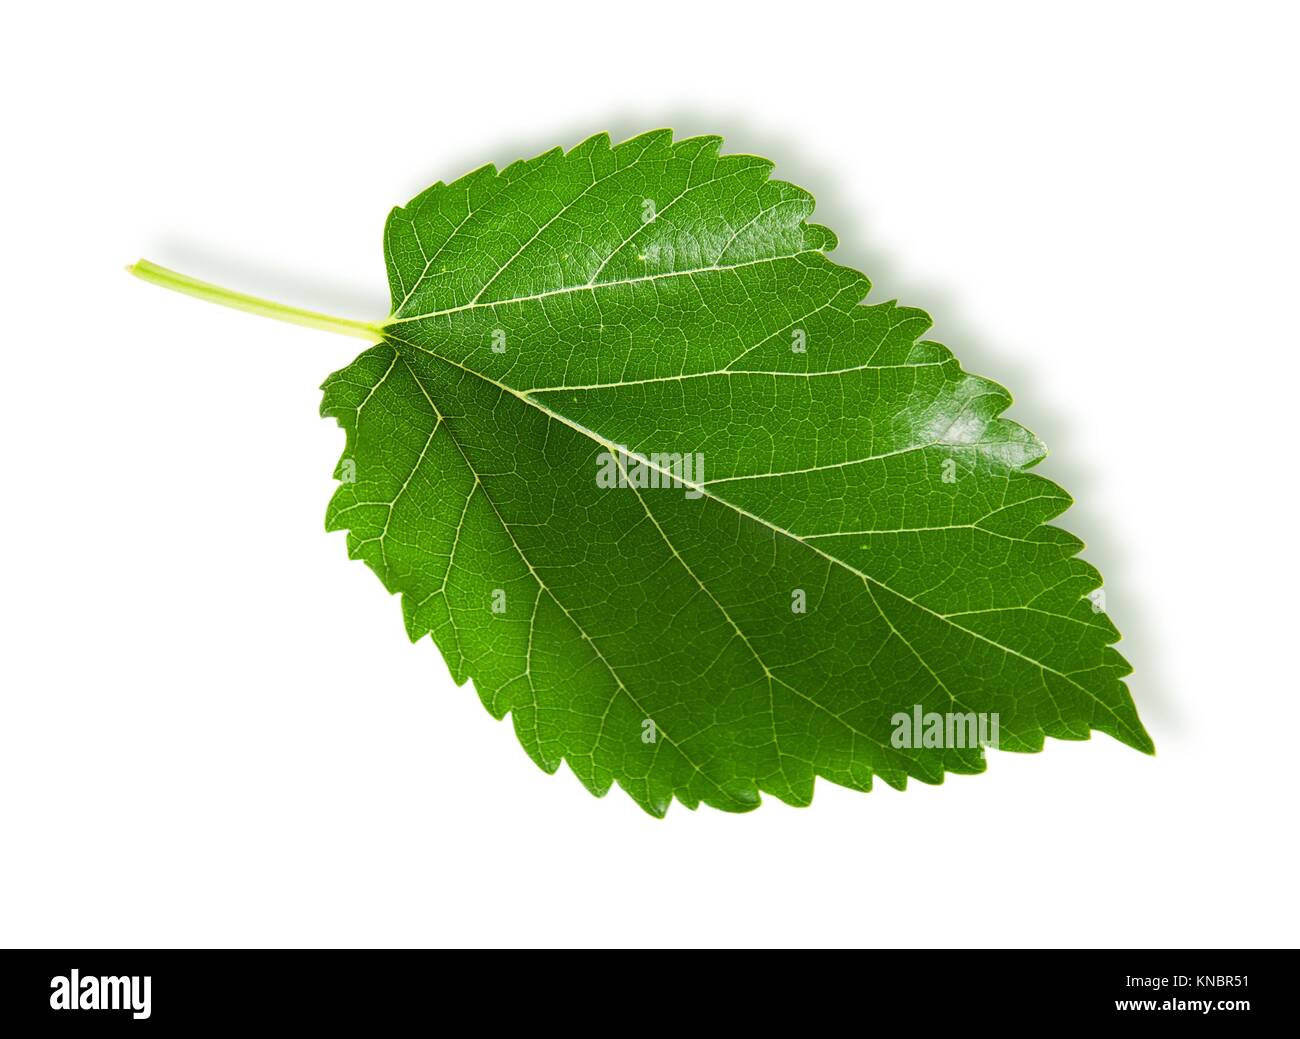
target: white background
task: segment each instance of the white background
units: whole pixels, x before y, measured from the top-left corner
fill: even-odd
[[[1297,20],[1284,4],[743,4],[365,4],[21,5],[6,12],[0,242],[3,246],[3,700],[0,707],[0,943],[7,945],[439,945],[444,944],[1297,945],[1297,571]],[[820,782],[810,809],[768,803],[745,817],[676,806],[658,823],[617,790],[597,801],[566,770],[547,778],[447,670],[429,641],[408,643],[397,602],[322,524],[343,432],[317,417],[318,387],[360,344],[166,294],[122,273],[138,256],[284,302],[374,320],[388,312],[380,233],[386,212],[432,182],[609,131],[617,140],[664,124],[776,160],[776,174],[809,188],[843,243],[836,255],[876,281],[875,297],[926,307],[967,369],[1002,381],[1018,398],[1011,412],[1053,450],[1041,469],[1078,499],[1061,522],[1086,540],[1135,671],[1130,686],[1159,752],[1150,759],[1102,736],[1029,755],[993,753],[987,774],[861,795]]]

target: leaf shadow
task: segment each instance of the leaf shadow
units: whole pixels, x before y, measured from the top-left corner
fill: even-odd
[[[244,254],[220,252],[186,238],[167,236],[157,242],[155,251],[161,262],[198,278],[296,306],[363,320],[379,320],[389,312],[390,304],[386,293],[355,284],[328,280],[270,265]],[[376,241],[381,241],[377,230]]]
[[[1165,684],[1161,636],[1148,621],[1158,606],[1132,579],[1130,546],[1114,537],[1105,515],[1096,504],[1107,496],[1095,470],[1067,450],[1051,451],[1052,445],[1068,445],[1077,439],[1066,410],[1055,406],[1033,360],[1044,353],[996,346],[965,318],[966,307],[958,292],[909,278],[887,252],[868,243],[869,235],[857,232],[872,225],[872,212],[862,213],[859,199],[849,200],[841,189],[842,176],[806,157],[800,144],[734,114],[710,122],[732,128],[723,152],[745,151],[775,159],[774,177],[795,183],[813,194],[817,202],[815,221],[826,224],[840,236],[840,244],[831,255],[837,262],[861,271],[872,281],[871,299],[891,299],[927,310],[935,324],[926,335],[950,347],[966,371],[989,378],[1007,388],[1016,399],[1006,415],[1032,430],[1049,448],[1049,454],[1034,470],[1064,487],[1076,501],[1057,521],[1086,543],[1080,554],[1099,569],[1105,581],[1107,611],[1125,636],[1117,647],[1135,668],[1129,683],[1144,720],[1154,729],[1173,734],[1182,730],[1175,704]],[[682,114],[676,124],[697,132],[698,114]]]
[[[872,281],[871,300],[893,300],[928,311],[934,323],[927,336],[950,347],[966,371],[994,380],[1017,396],[1006,415],[1030,429],[1048,446],[1071,444],[1075,431],[1062,408],[1056,407],[1031,360],[1045,356],[1032,350],[996,346],[964,316],[968,309],[956,291],[908,277],[885,249],[868,243],[873,212],[863,212],[859,197],[843,192],[844,176],[810,158],[806,145],[739,111],[699,107],[610,112],[602,122],[572,120],[542,128],[521,140],[516,130],[478,146],[474,154],[440,154],[439,167],[425,180],[411,182],[408,199],[438,179],[448,182],[491,161],[501,168],[518,159],[530,158],[561,144],[566,150],[604,129],[616,143],[652,129],[672,127],[676,139],[700,135],[722,135],[722,154],[750,153],[775,161],[774,178],[789,181],[811,192],[816,200],[815,221],[831,228],[841,239],[831,258],[863,273]],[[1135,668],[1129,684],[1147,728],[1172,736],[1184,730],[1176,705],[1165,684],[1163,661],[1167,650],[1150,621],[1158,607],[1133,578],[1131,547],[1113,537],[1100,506],[1106,490],[1093,468],[1065,450],[1048,454],[1035,471],[1063,486],[1076,501],[1057,522],[1086,543],[1081,555],[1099,568],[1106,582],[1106,609],[1124,636],[1117,647]]]

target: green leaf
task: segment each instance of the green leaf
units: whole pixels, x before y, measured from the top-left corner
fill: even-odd
[[[646,811],[662,816],[673,799],[743,812],[768,792],[794,805],[810,803],[816,775],[855,789],[983,771],[984,749],[948,725],[941,746],[926,746],[934,717],[995,719],[1001,749],[1039,751],[1046,736],[1085,740],[1095,728],[1145,752],[1153,750],[1122,680],[1131,669],[1111,645],[1120,637],[1094,597],[1101,577],[1076,555],[1082,543],[1048,522],[1071,503],[1063,489],[1028,471],[1045,453],[1031,433],[1001,416],[1011,397],[995,383],[964,373],[945,346],[923,339],[930,317],[892,302],[867,304],[868,279],[827,259],[836,237],[809,220],[814,202],[804,190],[769,178],[771,162],[747,155],[719,156],[720,138],[680,140],[661,130],[611,147],[608,137],[434,186],[390,214],[384,236],[393,312],[380,326],[341,321],[336,329],[379,341],[325,382],[322,414],[336,418],[348,436],[326,522],[401,600],[409,637],[432,635],[458,684],[470,679],[493,716],[510,716],[523,748],[548,773],[564,763],[598,796],[618,782]],[[334,319],[297,311],[276,315],[318,326]],[[214,297],[223,291],[197,283],[181,289]],[[245,296],[218,300],[258,310]]]

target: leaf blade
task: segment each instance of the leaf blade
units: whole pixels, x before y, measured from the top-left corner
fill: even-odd
[[[867,279],[824,256],[835,236],[809,223],[811,195],[771,179],[767,160],[719,156],[717,138],[676,142],[661,132],[611,147],[606,137],[433,188],[390,216],[385,241],[395,305],[381,344],[326,382],[323,412],[340,420],[361,479],[336,491],[327,521],[402,599],[410,637],[432,633],[459,684],[470,676],[494,716],[512,713],[518,738],[541,767],[553,772],[564,759],[595,794],[617,782],[654,815],[672,800],[748,811],[765,791],[796,805],[810,802],[816,775],[865,791],[877,774],[895,786],[984,768],[979,748],[899,748],[889,745],[895,708],[968,709],[1000,714],[1006,747],[1037,751],[1046,735],[1077,739],[1098,728],[1144,751],[1152,748],[1122,681],[1129,667],[1111,646],[1119,633],[1084,597],[1101,583],[1071,535],[1045,524],[1070,504],[1063,490],[1027,471],[1044,453],[1034,436],[1000,415],[1011,399],[998,385],[963,373],[947,349],[922,339],[929,316],[891,303],[866,306]],[[627,446],[626,465],[650,462],[657,450],[704,454],[709,466],[693,500],[677,490],[595,487],[595,454]],[[808,614],[789,612],[790,591],[811,587]],[[949,484],[938,475],[948,461],[960,474]],[[790,349],[796,329],[810,348]],[[500,591],[506,612],[487,609]]]

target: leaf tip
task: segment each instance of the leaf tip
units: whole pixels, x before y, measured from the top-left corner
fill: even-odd
[[[1157,756],[1156,748],[1153,740],[1139,721],[1137,728],[1136,739],[1130,744],[1135,749],[1153,758]]]

